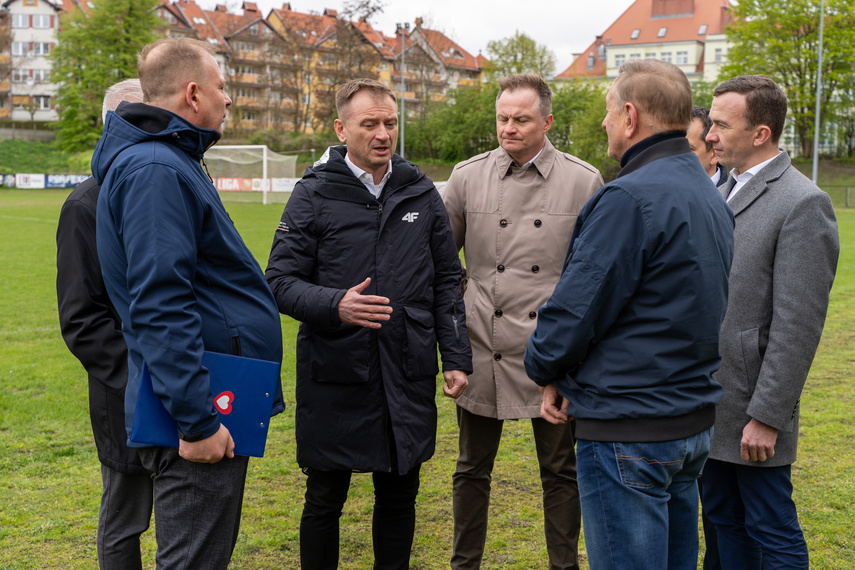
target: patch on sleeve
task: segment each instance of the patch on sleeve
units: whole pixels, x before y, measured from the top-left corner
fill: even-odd
[[[277,231],[289,232],[289,228],[286,222],[284,221],[280,221]]]

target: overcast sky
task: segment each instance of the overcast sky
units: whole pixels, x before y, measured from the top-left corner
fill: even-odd
[[[415,18],[422,17],[427,28],[440,30],[476,57],[480,50],[486,56],[487,41],[510,37],[518,30],[550,48],[557,57],[556,73],[563,71],[573,61],[573,54],[582,51],[632,4],[634,0],[596,0],[590,1],[532,0],[426,0],[420,3],[409,0],[384,0],[384,11],[369,20],[374,27],[386,35],[394,35],[396,22],[409,22],[412,26]],[[321,12],[326,8],[342,10],[344,0],[291,0],[291,10],[304,13]],[[283,0],[256,0],[266,16],[270,8],[283,6]],[[197,0],[198,5],[211,10],[218,0]],[[234,6],[242,5],[241,0],[220,0],[219,3]]]

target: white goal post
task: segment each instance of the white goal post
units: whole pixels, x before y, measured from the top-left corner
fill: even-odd
[[[263,204],[268,204],[268,194],[272,191],[286,191],[293,185],[290,181],[295,178],[297,156],[280,154],[272,151],[265,145],[215,145],[205,152],[204,158],[209,174],[214,180],[215,185],[219,191],[261,191]]]

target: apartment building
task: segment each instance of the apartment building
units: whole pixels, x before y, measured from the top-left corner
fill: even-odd
[[[167,37],[192,37],[213,44],[233,102],[226,128],[237,136],[260,129],[275,128],[309,133],[328,128],[335,114],[333,97],[338,86],[353,77],[371,77],[388,84],[403,102],[410,118],[426,111],[428,102],[443,100],[448,89],[481,82],[484,57],[474,57],[439,31],[424,29],[422,19],[417,17],[413,31],[403,27],[390,36],[378,31],[363,19],[347,19],[331,8],[319,13],[299,13],[286,3],[264,15],[254,2],[245,2],[235,14],[221,5],[206,11],[193,0],[164,0],[156,9],[163,24],[161,31]],[[45,57],[56,43],[61,14],[81,9],[88,14],[94,5],[88,0],[5,0],[0,11],[0,119],[56,121],[55,86],[50,81],[51,62]],[[9,49],[3,49],[4,22],[8,23]]]
[[[730,20],[729,0],[636,0],[583,52],[577,55],[570,67],[557,75],[556,79],[572,79],[613,80],[623,62],[644,58],[659,59],[673,63],[682,69],[691,82],[700,81],[713,82],[717,80],[720,66],[725,62],[729,45],[724,31]]]
[[[47,57],[56,45],[60,14],[64,7],[62,2],[53,2],[46,0],[6,0],[0,7],[0,39],[3,43],[0,49],[0,119],[36,122],[55,121],[57,117],[54,102],[56,87],[51,81],[51,64]]]

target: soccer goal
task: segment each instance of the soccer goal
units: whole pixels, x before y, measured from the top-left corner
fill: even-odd
[[[214,184],[219,191],[238,192],[261,192],[263,204],[268,204],[270,193],[290,192],[295,182],[297,156],[275,153],[265,145],[215,145],[205,152],[204,158],[209,174],[214,180]]]

